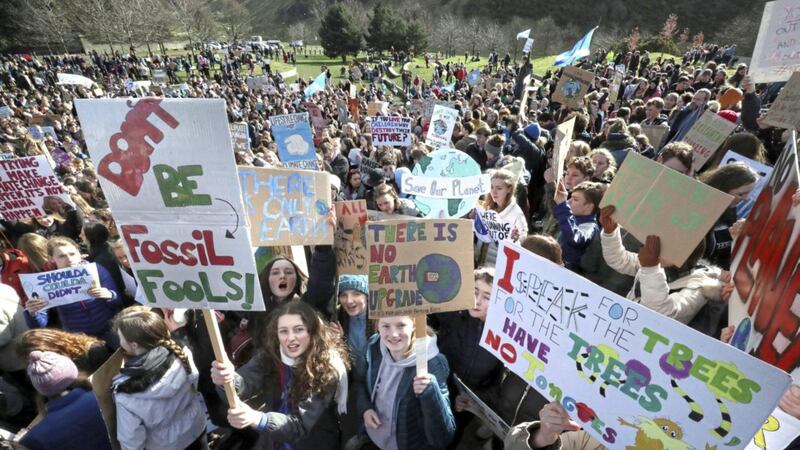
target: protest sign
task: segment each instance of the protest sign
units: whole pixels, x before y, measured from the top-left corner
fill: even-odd
[[[314,142],[316,146],[319,143],[324,129],[328,123],[323,117],[320,108],[314,103],[310,102],[306,102],[305,105],[307,109],[309,117],[310,122],[314,133]]]
[[[314,169],[318,167],[317,158],[311,128],[308,119],[308,113],[295,113],[297,114],[276,115],[270,117],[273,137],[278,147],[279,158],[282,166],[303,169]]]
[[[353,201],[347,201],[333,202],[336,209],[337,226],[334,235],[334,248],[336,253],[337,269],[338,274],[350,274],[363,275],[367,273],[367,262],[368,258],[366,236],[367,209],[365,200],[357,200]]]
[[[796,132],[792,131],[787,144],[775,165],[769,180],[757,199],[732,249],[731,273],[735,287],[729,301],[729,323],[737,326],[731,344],[792,374],[796,381],[800,381],[800,339],[796,338],[800,325],[800,316],[796,304],[800,274],[797,268],[800,251],[798,236],[800,229],[800,208],[793,206],[792,199],[798,188],[798,172],[796,140]]]
[[[235,152],[241,151],[250,152],[250,142],[248,130],[248,124],[243,122],[238,123],[230,123],[229,126],[231,137],[232,145]]]
[[[287,71],[279,73],[283,79],[286,79],[298,76],[298,73],[296,68],[294,68]]]
[[[164,84],[169,83],[169,78],[167,75],[165,70],[161,69],[155,69],[153,70],[152,71],[152,81],[156,83],[160,83]]]
[[[791,381],[787,374],[717,340],[596,285],[577,274],[513,244],[502,242],[498,252],[495,280],[480,344],[548,400],[560,403],[575,421],[599,442],[611,449],[742,449],[769,415]]]
[[[750,212],[761,191],[768,182],[773,169],[772,167],[754,160],[747,158],[729,150],[724,156],[720,162],[720,166],[726,165],[735,162],[741,162],[748,166],[758,173],[759,178],[753,189],[745,200],[740,201],[737,205],[737,218],[745,218]]]
[[[365,157],[360,160],[359,166],[362,182],[369,186],[375,187],[385,179],[385,173],[382,168],[382,166],[376,161]]]
[[[368,103],[367,115],[370,117],[374,117],[380,115],[388,113],[388,103],[379,101],[377,102],[372,102]]]
[[[693,172],[698,172],[703,166],[713,155],[724,141],[737,128],[735,124],[723,118],[711,110],[706,110],[692,126],[685,136],[683,140],[692,146],[692,155],[693,159],[692,168]]]
[[[733,197],[650,159],[635,152],[630,152],[602,199],[600,206],[614,205],[616,209],[614,216],[617,222],[641,242],[645,242],[647,235],[658,235],[661,240],[661,257],[679,267],[683,264],[731,202]]]
[[[557,126],[556,138],[553,150],[553,158],[556,175],[556,187],[560,183],[563,178],[564,172],[564,166],[572,141],[574,130],[575,118],[574,118]]]
[[[47,303],[44,309],[61,306],[85,300],[91,297],[86,291],[95,286],[99,286],[99,278],[96,265],[92,263],[79,266],[32,274],[19,274],[19,279],[29,300],[39,299]]]
[[[90,376],[90,382],[108,432],[111,447],[115,450],[121,450],[117,435],[116,405],[112,389],[112,382],[114,377],[119,374],[121,368],[124,360],[124,356],[122,350],[117,350],[102,366]]]
[[[358,99],[354,98],[350,98],[352,99],[348,99],[348,109],[353,122],[357,124],[360,122],[360,118],[359,103]]]
[[[647,136],[648,140],[655,150],[659,150],[661,147],[661,142],[664,136],[669,129],[669,127],[664,125],[641,125],[641,129],[643,134]]]
[[[767,419],[744,450],[780,450],[797,449],[791,445],[800,435],[800,420],[789,414],[777,407]]]
[[[11,153],[0,153],[0,160],[8,160],[17,158],[17,156],[15,154]]]
[[[772,103],[763,120],[764,124],[780,128],[800,130],[800,72],[794,72],[787,83],[781,90],[776,100]]]
[[[345,124],[349,122],[348,113],[348,108],[347,103],[343,100],[338,100],[336,104],[337,108],[337,121],[341,124]]]
[[[469,411],[481,420],[485,425],[489,427],[496,436],[502,440],[504,440],[510,429],[509,425],[494,411],[463,383],[458,376],[454,374],[453,377],[459,392],[458,396],[462,396],[468,399],[470,403],[466,410]]]
[[[371,126],[372,145],[377,146],[407,146],[411,145],[411,119],[406,117],[392,116],[377,116],[372,119]]]
[[[12,109],[8,106],[1,106],[0,109],[0,118],[4,118],[13,117],[14,113]]]
[[[90,90],[94,84],[94,81],[84,76],[79,75],[62,73],[57,73],[57,84],[64,84],[79,85],[84,87]]]
[[[584,96],[587,94],[594,77],[592,73],[573,66],[565,68],[559,81],[556,90],[553,95],[553,101],[562,104],[569,108],[578,108],[583,105]]]
[[[27,129],[29,133],[34,140],[40,141],[44,139],[45,135],[50,136],[55,142],[59,142],[58,136],[52,126],[45,126],[35,125],[37,126],[28,127]]]
[[[624,77],[624,65],[623,67],[623,71],[619,71],[615,70],[612,79],[611,85],[609,89],[609,102],[612,104],[616,104],[619,96],[619,92],[621,88]]]
[[[502,219],[497,211],[484,209],[480,207],[475,207],[475,218],[473,222],[473,230],[480,241],[488,243],[493,242],[498,242],[503,240],[510,239],[513,229],[513,224]]]
[[[269,85],[270,83],[269,77],[265,75],[261,75],[263,76],[247,77],[246,81],[248,88],[252,91],[256,91],[261,90],[265,87]]]
[[[230,181],[237,177],[224,99],[171,99],[145,98],[137,101],[132,99],[77,100],[75,104],[90,154],[97,167],[98,178],[114,215],[132,267],[149,306],[202,308],[226,310],[264,310],[239,184]]]
[[[459,113],[455,109],[435,104],[431,117],[430,125],[427,132],[426,138],[426,142],[436,149],[443,147],[451,147],[450,141]]]
[[[523,48],[523,53],[530,53],[531,50],[534,43],[534,39],[532,38],[528,38]]]
[[[56,176],[45,155],[27,157],[5,160],[0,160],[0,217],[5,220],[16,220],[28,218],[42,217],[60,210],[60,203],[66,203],[72,205],[72,201]]]
[[[765,3],[761,22],[748,72],[754,83],[765,83],[785,81],[789,79],[791,74],[800,66],[800,29],[797,25],[796,11],[800,6],[800,0],[778,0]]]
[[[419,219],[415,220],[389,220],[378,222],[367,222],[367,243],[369,250],[369,318],[374,319],[393,316],[426,314],[468,309],[474,306],[473,252],[471,222],[466,220]]]
[[[245,207],[251,226],[251,237],[256,246],[305,245],[333,245],[333,230],[327,220],[331,205],[330,175],[325,172],[251,167],[239,167],[239,179],[242,189]]]
[[[412,171],[413,178],[406,185],[404,176],[401,191],[405,194],[415,194],[414,202],[417,207],[426,217],[437,218],[445,217],[454,218],[464,217],[478,202],[480,195],[490,189],[490,183],[485,177],[481,177],[480,166],[468,154],[452,148],[441,148],[421,158]],[[423,188],[425,193],[420,193]]]

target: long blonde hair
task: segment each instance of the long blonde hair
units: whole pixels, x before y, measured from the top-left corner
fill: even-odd
[[[19,238],[17,246],[28,258],[29,262],[37,273],[45,270],[45,265],[50,259],[50,255],[48,251],[48,239],[36,233],[26,233]]]
[[[501,205],[495,202],[490,194],[485,195],[483,202],[483,208],[489,210],[500,212],[509,206],[514,200],[516,193],[516,179],[510,171],[503,169],[497,169],[491,174],[490,183],[496,180],[503,182],[505,186],[509,188],[510,191],[505,203]]]

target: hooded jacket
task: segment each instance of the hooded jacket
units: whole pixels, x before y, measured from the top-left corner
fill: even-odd
[[[192,374],[187,374],[180,360],[174,356],[165,374],[144,391],[135,393],[113,392],[117,409],[117,437],[123,450],[169,450],[184,449],[197,439],[205,430],[206,423],[204,406],[200,397],[196,390],[198,375],[196,368],[192,364]],[[112,383],[115,388],[130,377],[119,374]],[[188,349],[184,350],[191,361],[191,356]]]
[[[609,150],[615,160],[618,168],[620,167],[628,153],[632,151],[636,152],[636,143],[634,138],[628,134],[620,133],[609,133],[605,141],[599,147]]]
[[[432,378],[431,382],[418,397],[413,391],[413,380],[416,375],[415,359],[417,354],[413,353],[406,359],[394,364],[399,369],[394,396],[393,411],[389,414],[392,418],[394,441],[398,450],[433,450],[446,448],[454,437],[455,429],[455,421],[449,404],[447,382],[449,368],[445,356],[438,352],[435,336],[428,336],[428,371]],[[358,413],[361,417],[366,410],[375,408],[373,401],[376,386],[380,374],[390,375],[383,367],[385,358],[391,360],[380,340],[379,335],[375,334],[370,339],[367,352],[367,364],[362,366],[366,371],[360,370],[355,376]],[[385,427],[384,415],[378,410]]]
[[[21,359],[16,353],[14,343],[21,334],[28,330],[24,315],[24,310],[20,300],[15,290],[11,287],[5,284],[0,284],[0,369],[4,372],[10,372],[24,370],[26,366],[26,362]]]
[[[657,312],[686,324],[690,322],[705,304],[710,301],[721,301],[721,293],[722,285],[719,268],[695,268],[688,274],[668,283],[665,271],[658,265],[651,267],[641,267],[636,254],[625,250],[621,242],[620,228],[618,227],[612,234],[601,232],[601,241],[604,258],[611,268],[621,273],[635,276],[633,288],[629,292],[626,298],[636,301]],[[635,294],[637,282],[640,286],[641,296]]]

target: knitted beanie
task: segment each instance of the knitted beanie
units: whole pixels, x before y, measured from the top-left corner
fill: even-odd
[[[366,275],[339,275],[339,293],[342,293],[347,290],[353,290],[364,294],[369,296],[368,285],[368,280]]]
[[[29,356],[29,361],[27,372],[32,384],[38,392],[47,397],[54,396],[62,392],[74,382],[78,376],[78,369],[72,360],[65,356],[60,355],[56,353],[47,351],[32,351]]]

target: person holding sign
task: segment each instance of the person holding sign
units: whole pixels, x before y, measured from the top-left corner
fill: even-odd
[[[266,399],[267,411],[255,410],[243,402],[228,411],[228,420],[231,426],[238,429],[249,427],[259,432],[259,440],[255,448],[266,450],[285,448],[282,444],[287,444],[294,450],[331,450],[339,448],[339,428],[336,404],[340,413],[345,413],[348,388],[347,379],[347,352],[337,332],[322,321],[312,307],[302,302],[292,301],[280,305],[272,315],[259,347],[263,349],[246,364],[236,371],[229,361],[212,363],[211,380],[218,385],[233,382],[241,399],[261,395]]]
[[[111,384],[116,405],[117,437],[122,449],[170,450],[174,449],[201,450],[207,449],[205,430],[205,410],[197,395],[198,372],[192,363],[189,350],[181,347],[172,339],[165,321],[154,312],[140,307],[132,307],[121,312],[114,320],[113,328],[118,335],[121,347],[126,358],[124,365]]]
[[[455,422],[450,406],[447,382],[449,371],[445,356],[438,351],[436,336],[426,330],[417,330],[412,316],[378,318],[379,333],[369,339],[366,368],[356,367],[355,379],[358,410],[363,417],[367,435],[372,445],[364,448],[373,449],[422,450],[443,450],[449,445],[455,433]],[[416,376],[416,333],[428,333],[426,353],[428,373]]]
[[[63,329],[72,332],[82,332],[103,339],[113,348],[118,347],[116,337],[111,331],[111,320],[121,309],[121,297],[118,293],[118,288],[109,272],[101,266],[97,264],[97,270],[99,277],[99,283],[87,291],[90,297],[83,301],[64,305],[53,308],[57,311]],[[58,269],[77,267],[84,263],[77,244],[71,239],[64,237],[54,237],[48,241],[48,252]],[[47,305],[47,300],[30,298],[26,306],[26,320],[31,328],[45,327],[49,324],[51,310],[43,310]]]
[[[515,200],[516,198],[517,180],[512,173],[504,169],[493,170],[490,180],[490,193],[484,198],[483,207],[486,211],[487,226],[491,228],[499,228],[504,231],[496,234],[498,238],[489,243],[477,242],[475,251],[478,265],[493,266],[497,256],[498,240],[508,240],[516,242],[525,237],[528,232],[527,218],[522,210]]]
[[[423,214],[417,208],[411,200],[400,198],[392,185],[386,183],[382,183],[373,189],[373,197],[378,210],[389,215],[401,215],[415,217],[419,217]]]

